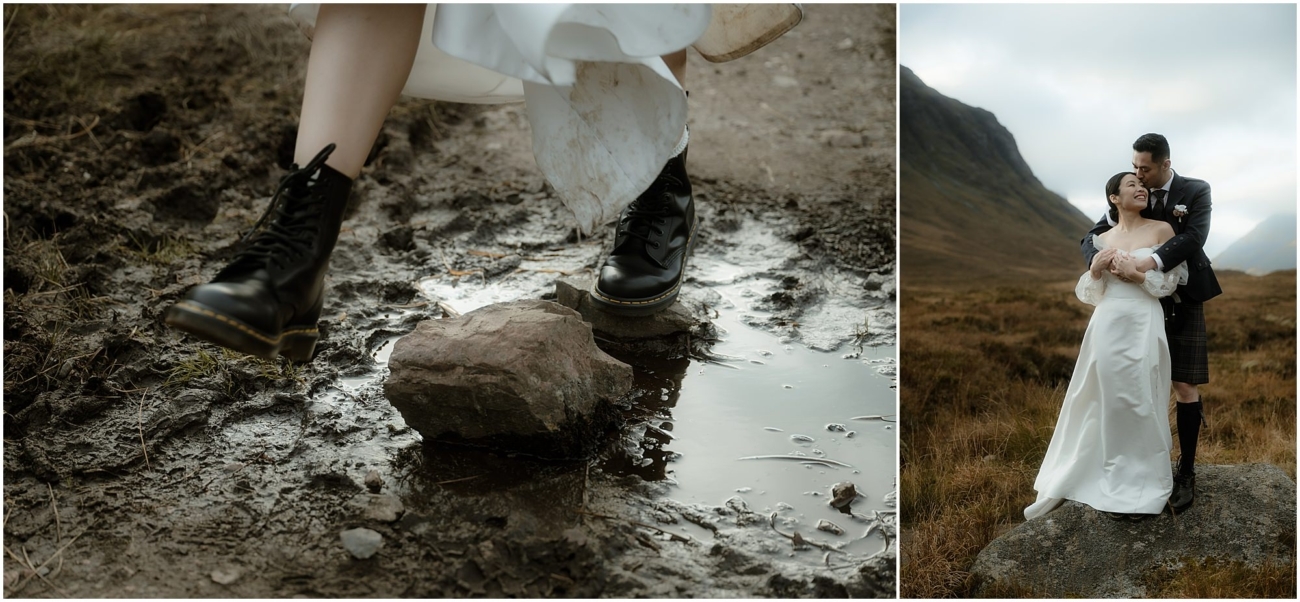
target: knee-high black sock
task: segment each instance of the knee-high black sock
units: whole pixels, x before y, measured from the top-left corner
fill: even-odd
[[[1184,475],[1191,475],[1194,471],[1195,456],[1200,427],[1203,419],[1202,408],[1202,401],[1190,403],[1177,402],[1176,418],[1181,456],[1179,462],[1180,473]]]

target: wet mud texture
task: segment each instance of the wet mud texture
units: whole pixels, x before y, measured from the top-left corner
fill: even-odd
[[[894,596],[893,556],[830,570],[797,570],[776,562],[793,552],[746,545],[765,524],[725,506],[714,509],[712,538],[664,534],[637,524],[678,519],[655,500],[661,485],[603,474],[584,461],[544,461],[423,444],[382,397],[377,381],[350,391],[339,379],[374,371],[373,350],[440,311],[417,293],[418,279],[455,270],[486,281],[539,273],[548,254],[585,249],[594,269],[611,232],[579,241],[559,202],[534,167],[522,105],[470,106],[405,100],[395,109],[356,188],[328,279],[322,341],[309,365],[263,361],[222,351],[166,329],[161,315],[188,287],[207,280],[235,253],[240,233],[255,221],[291,159],[308,42],[277,6],[11,6],[5,6],[4,127],[4,592],[15,596]],[[732,247],[743,222],[772,225],[801,250],[776,276],[810,284],[829,270],[892,277],[894,240],[894,10],[892,6],[812,6],[796,31],[749,58],[716,66],[691,57],[692,165],[702,223],[700,254]],[[384,546],[368,560],[354,560],[339,542],[341,530],[374,528]],[[399,519],[367,512],[366,474],[405,507]],[[793,321],[813,294],[772,300]]]

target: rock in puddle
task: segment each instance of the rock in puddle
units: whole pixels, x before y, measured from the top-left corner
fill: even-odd
[[[340,532],[340,537],[343,547],[354,557],[358,559],[367,559],[373,556],[383,545],[383,537],[378,532],[364,528],[356,528]]]
[[[542,455],[581,455],[593,449],[600,437],[595,436],[612,425],[617,415],[612,403],[632,387],[632,368],[596,347],[591,328],[576,311],[550,301],[526,300],[487,306],[455,318],[421,322],[414,332],[396,341],[390,360],[390,375],[383,388],[388,399],[401,413],[407,424],[429,439],[469,440],[486,445]]]
[[[816,525],[816,529],[820,531],[831,533],[838,536],[842,535],[846,532],[840,527],[834,523],[824,519],[820,519]]]
[[[856,499],[857,495],[856,488],[852,482],[845,481],[834,485],[831,492],[832,498],[829,503],[833,507],[839,509],[850,505]]]

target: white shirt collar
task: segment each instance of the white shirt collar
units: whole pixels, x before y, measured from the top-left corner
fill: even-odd
[[[1171,189],[1172,182],[1174,177],[1176,174],[1171,168],[1171,175],[1163,186],[1158,188],[1164,190],[1168,193]]]

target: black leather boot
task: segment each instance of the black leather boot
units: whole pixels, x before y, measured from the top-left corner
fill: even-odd
[[[249,245],[209,283],[196,286],[165,313],[166,324],[217,345],[269,359],[281,354],[293,361],[310,361],[319,336],[317,324],[323,305],[323,280],[340,228],[353,180],[324,163],[336,146],[331,143],[304,167],[293,166],[293,171],[283,178],[265,213],[245,238]]]
[[[670,159],[653,184],[626,208],[620,216],[613,248],[592,288],[592,298],[598,307],[610,313],[633,316],[649,315],[667,308],[676,300],[681,285],[688,256],[694,243],[697,224],[690,184],[685,167],[687,150]]]
[[[1168,503],[1172,510],[1176,513],[1180,513],[1186,510],[1193,504],[1195,496],[1195,472],[1186,473],[1180,468],[1173,476],[1173,488]]]

